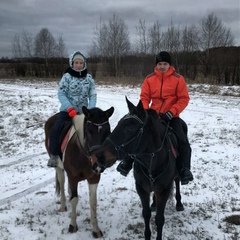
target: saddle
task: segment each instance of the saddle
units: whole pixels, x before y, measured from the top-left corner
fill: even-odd
[[[65,121],[61,127],[60,134],[58,140],[59,138],[59,144],[60,148],[61,146],[64,141],[64,140],[69,133],[71,131],[69,131],[72,125],[72,121]]]
[[[171,146],[173,154],[175,157],[176,159],[178,155],[178,143],[176,134],[173,129],[174,128],[168,127],[169,128],[168,132],[168,136]]]
[[[178,155],[178,142],[176,134],[173,128],[171,127],[167,124],[166,123],[164,120],[160,120],[162,124],[164,124],[167,128],[167,136],[169,140],[171,146],[172,152],[175,157],[176,159]]]
[[[77,115],[76,117],[72,118],[72,121],[66,121],[62,124],[58,138],[58,150],[60,158],[62,159],[64,151],[66,147],[68,142],[71,138],[75,132],[78,132],[80,142],[82,143],[80,144],[84,144],[84,131],[83,133],[84,119],[85,119],[84,115]]]

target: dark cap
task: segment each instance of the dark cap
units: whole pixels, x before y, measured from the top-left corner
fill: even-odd
[[[163,52],[159,52],[156,56],[156,64],[158,64],[160,62],[166,62],[170,64],[171,66],[171,57],[169,53],[165,51],[161,51]]]

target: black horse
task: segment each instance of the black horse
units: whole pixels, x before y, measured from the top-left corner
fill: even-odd
[[[151,236],[150,226],[149,224],[151,216],[150,197],[152,192],[154,192],[156,207],[156,212],[155,221],[157,228],[157,240],[162,239],[162,232],[165,219],[164,216],[164,212],[166,204],[172,190],[174,179],[176,186],[176,207],[177,211],[183,211],[183,206],[181,200],[179,180],[176,168],[176,156],[174,153],[169,134],[169,127],[159,119],[157,113],[153,110],[144,110],[144,109],[140,100],[136,107],[126,97],[129,113],[122,118],[112,132],[106,139],[99,150],[96,151],[91,155],[93,159],[96,158],[96,168],[102,171],[106,168],[110,167],[118,160],[128,158],[130,157],[134,159],[134,174],[136,189],[142,204],[142,213],[145,224],[145,230],[144,234],[146,240],[150,240]]]

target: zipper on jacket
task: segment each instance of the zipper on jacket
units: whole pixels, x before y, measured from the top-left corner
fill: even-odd
[[[162,73],[162,82],[160,88],[160,98],[162,101],[162,103],[160,107],[158,115],[159,114],[161,113],[161,109],[163,105],[164,101],[164,99],[162,97],[162,91],[164,78],[163,77],[164,73]]]

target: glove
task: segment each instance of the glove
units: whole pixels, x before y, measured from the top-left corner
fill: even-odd
[[[73,117],[77,115],[77,114],[76,110],[72,107],[68,108],[67,110],[69,117]]]
[[[169,122],[173,117],[173,115],[171,111],[169,111],[163,114],[160,114],[161,118],[162,119],[166,122]]]

